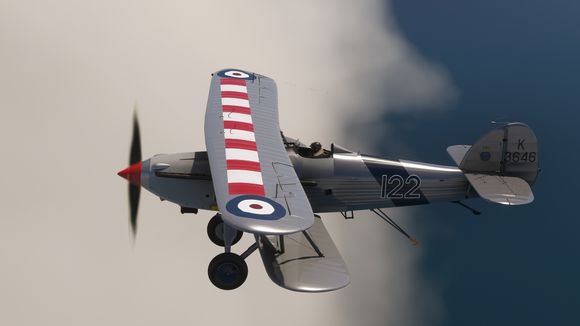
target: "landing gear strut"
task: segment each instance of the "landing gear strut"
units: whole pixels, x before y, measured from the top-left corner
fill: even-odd
[[[248,268],[245,259],[258,248],[257,242],[255,242],[244,252],[240,255],[231,252],[231,246],[239,241],[243,233],[223,222],[219,213],[212,218],[208,224],[207,232],[210,239],[214,244],[224,247],[224,252],[213,258],[208,267],[208,275],[211,282],[217,287],[224,290],[232,290],[237,288],[245,282],[248,274]]]
[[[210,220],[207,226],[207,232],[208,236],[213,243],[219,246],[223,247],[225,246],[224,235],[224,224],[220,214],[218,213]],[[231,237],[231,245],[236,244],[241,238],[244,233],[238,230],[233,230],[236,232],[230,232],[229,236]]]

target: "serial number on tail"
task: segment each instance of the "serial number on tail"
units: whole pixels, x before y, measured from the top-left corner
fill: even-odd
[[[421,193],[419,192],[421,184],[421,178],[416,175],[410,175],[406,177],[396,174],[392,175],[382,175],[381,188],[381,198],[398,199],[421,199]]]
[[[504,160],[505,162],[516,163],[522,162],[522,163],[526,162],[533,163],[536,161],[537,157],[537,153],[535,152],[508,152],[510,151],[506,152],[504,156]]]

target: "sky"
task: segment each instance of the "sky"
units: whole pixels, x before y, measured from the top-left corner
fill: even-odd
[[[580,181],[575,169],[579,158],[577,125],[579,121],[580,47],[580,5],[573,1],[488,1],[484,2],[448,1],[443,5],[439,2],[393,1],[392,9],[401,33],[424,56],[444,67],[452,78],[459,93],[458,99],[443,111],[384,113],[383,121],[389,134],[405,139],[405,147],[395,150],[384,142],[381,154],[400,156],[439,163],[451,163],[443,148],[453,144],[471,144],[492,126],[489,121],[521,121],[530,125],[536,133],[540,147],[540,174],[534,188],[535,201],[528,206],[508,208],[474,200],[469,203],[484,212],[479,217],[452,205],[435,205],[414,209],[412,218],[423,240],[424,252],[417,267],[424,280],[438,289],[443,318],[436,325],[570,325],[579,323],[577,309],[580,304],[580,254],[576,240],[580,226],[575,207]]]
[[[283,325],[401,325],[575,324],[579,289],[575,276],[580,274],[573,203],[578,190],[576,141],[579,65],[578,5],[569,1],[510,3],[449,1],[444,4],[421,1],[297,1],[281,4],[262,1],[196,3],[189,1],[0,1],[0,139],[3,176],[0,196],[1,324],[30,325],[136,325],[225,323],[254,324],[262,320]],[[489,120],[526,121],[539,137],[542,173],[535,187],[536,201],[527,207],[505,208],[474,200],[470,203],[485,213],[477,218],[455,205],[445,204],[389,210],[390,214],[422,242],[417,249],[378,219],[363,212],[347,222],[337,213],[322,216],[349,268],[353,282],[344,290],[320,295],[288,292],[270,282],[257,255],[250,256],[248,281],[234,292],[217,291],[207,279],[207,263],[221,251],[207,240],[205,228],[212,214],[180,215],[177,207],[142,191],[139,233],[134,245],[130,239],[126,183],[115,174],[127,164],[133,106],[138,103],[144,156],[204,149],[203,120],[211,73],[228,66],[265,74],[278,82],[280,122],[285,133],[306,143],[319,139],[326,147],[332,142],[370,154],[448,164],[447,145],[472,143],[490,128]],[[251,242],[247,235],[234,250],[241,253]]]

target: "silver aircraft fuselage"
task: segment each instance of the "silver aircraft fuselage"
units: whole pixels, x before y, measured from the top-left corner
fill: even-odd
[[[436,202],[453,202],[475,196],[461,170],[455,167],[400,160],[388,160],[347,151],[331,153],[325,157],[302,157],[293,147],[287,147],[289,156],[315,213],[339,212],[426,204]],[[194,209],[217,210],[216,200],[211,179],[211,174],[206,151],[193,153],[165,154],[157,155],[143,162],[141,173],[141,186],[165,200],[175,203],[185,209]]]

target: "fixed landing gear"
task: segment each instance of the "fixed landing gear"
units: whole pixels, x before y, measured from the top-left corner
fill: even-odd
[[[211,282],[217,287],[224,290],[232,290],[237,288],[245,282],[248,274],[248,268],[245,259],[255,251],[259,247],[256,241],[245,251],[240,255],[231,252],[231,246],[239,241],[243,233],[230,226],[223,222],[220,214],[218,213],[209,221],[207,230],[209,237],[214,244],[224,247],[224,252],[218,255],[212,259],[208,267],[208,275]]]
[[[224,290],[232,290],[237,288],[245,282],[248,274],[248,269],[245,260],[240,256],[231,252],[227,252],[217,255],[210,263],[208,269],[208,275],[212,283],[217,287]]]
[[[219,213],[212,217],[207,226],[207,232],[208,236],[213,243],[221,247],[225,247],[224,234],[224,223],[221,217]],[[231,245],[236,244],[241,238],[243,234],[241,231],[232,229],[233,232],[227,232],[231,240]]]

